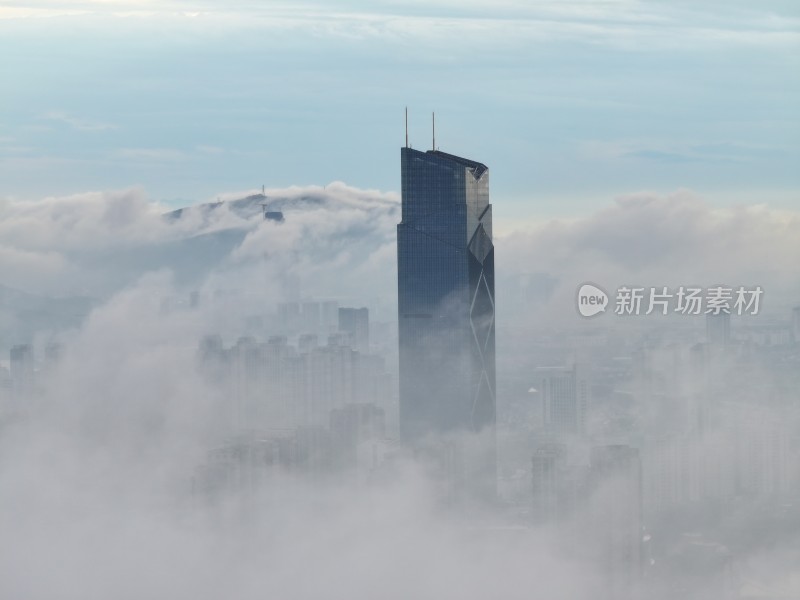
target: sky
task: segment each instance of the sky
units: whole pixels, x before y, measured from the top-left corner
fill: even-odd
[[[404,108],[408,106],[410,141],[415,148],[431,147],[430,113],[436,110],[438,148],[485,162],[491,169],[495,219],[501,224],[540,218],[577,216],[604,207],[620,196],[643,191],[667,195],[687,188],[715,207],[763,204],[776,209],[795,208],[800,197],[800,8],[794,2],[646,2],[618,0],[603,2],[434,1],[313,3],[96,0],[70,2],[26,0],[0,3],[0,198],[23,201],[95,191],[141,188],[152,201],[176,207],[211,200],[232,190],[326,184],[337,180],[361,189],[399,192],[399,148],[404,142]]]
[[[795,1],[691,1],[343,0],[336,3],[154,0],[0,1],[0,368],[15,343],[32,343],[38,360],[49,341],[66,345],[62,362],[46,373],[24,419],[0,418],[0,540],[0,596],[12,598],[318,598],[334,591],[351,598],[486,598],[597,598],[597,573],[592,562],[554,552],[553,531],[496,528],[494,517],[467,529],[435,503],[436,489],[408,464],[393,483],[373,489],[308,488],[290,481],[265,512],[234,496],[219,514],[192,509],[191,476],[227,431],[219,414],[230,402],[203,383],[195,363],[200,336],[218,331],[229,343],[251,330],[246,316],[270,316],[280,301],[315,298],[368,307],[373,324],[396,319],[396,225],[400,218],[400,149],[406,109],[412,146],[429,148],[431,111],[436,111],[438,148],[489,164],[497,262],[498,392],[503,395],[528,378],[554,328],[625,333],[670,325],[683,336],[683,316],[580,319],[574,306],[576,286],[589,280],[603,286],[759,285],[764,287],[764,315],[784,325],[800,299],[800,135],[800,7]],[[797,523],[774,520],[783,537],[760,525],[760,508],[741,505],[735,514],[754,539],[736,569],[783,590],[799,591]],[[280,224],[234,210],[232,204],[188,209],[175,219],[162,216],[172,208],[251,195],[262,186],[287,218]],[[740,373],[759,397],[797,406],[786,380],[751,368]],[[685,340],[705,339],[703,315]],[[46,313],[57,304],[69,318],[64,326]],[[714,597],[702,585],[686,598]],[[199,308],[187,309],[191,293],[199,292]],[[396,365],[391,332],[387,365]],[[547,360],[561,360],[557,342]]]

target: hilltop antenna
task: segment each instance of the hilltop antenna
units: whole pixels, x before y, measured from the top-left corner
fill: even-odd
[[[435,112],[432,112],[432,148],[435,152],[436,149],[435,138]]]
[[[405,147],[407,148],[409,147],[408,138],[408,110],[406,105],[405,110]]]

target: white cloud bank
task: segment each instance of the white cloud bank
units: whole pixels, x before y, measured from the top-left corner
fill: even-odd
[[[639,193],[617,199],[615,203],[586,216],[573,219],[555,219],[533,225],[529,229],[506,234],[497,241],[498,274],[503,272],[503,264],[507,261],[517,273],[546,274],[559,281],[551,310],[562,315],[572,310],[575,291],[580,283],[591,281],[613,290],[622,285],[648,287],[711,286],[721,284],[751,288],[760,285],[764,290],[764,302],[780,312],[800,302],[800,279],[797,274],[797,261],[800,256],[800,212],[775,210],[763,205],[755,205],[721,208],[712,207],[696,194],[685,190],[666,195]]]
[[[258,199],[245,203],[231,201],[248,193],[223,195],[230,201],[216,207],[208,205],[185,208],[179,218],[164,218],[165,207],[149,200],[141,189],[83,194],[31,202],[5,200],[0,215],[0,284],[31,292],[58,295],[82,293],[101,297],[127,286],[149,271],[172,270],[179,285],[198,287],[259,290],[278,300],[289,285],[295,294],[369,299],[379,297],[393,303],[396,281],[395,227],[400,218],[397,194],[362,189],[335,182],[325,187],[312,186],[267,190],[268,204],[286,215],[283,224],[263,220]],[[572,219],[554,219],[496,233],[498,298],[513,295],[512,279],[525,274],[546,274],[561,283],[559,299],[573,296],[576,284],[591,280],[606,286],[761,285],[777,306],[791,305],[800,299],[795,265],[800,254],[800,213],[756,205],[722,208],[711,206],[696,194],[685,190],[666,195],[639,193],[623,197],[593,213]],[[495,215],[502,216],[502,199],[495,198]]]
[[[545,531],[497,529],[481,519],[469,527],[443,514],[431,499],[432,491],[413,471],[400,475],[395,483],[382,488],[313,490],[289,485],[282,501],[252,517],[237,504],[219,521],[191,508],[190,475],[217,434],[218,412],[192,367],[196,341],[209,325],[202,310],[159,314],[156,300],[177,291],[160,258],[184,252],[189,241],[233,231],[237,236],[220,260],[202,271],[201,285],[258,287],[257,302],[283,295],[283,286],[296,280],[319,291],[335,287],[366,296],[375,293],[394,294],[394,227],[399,217],[397,195],[333,185],[268,191],[287,219],[282,225],[263,221],[257,209],[244,217],[228,207],[187,209],[180,219],[162,219],[162,208],[137,190],[55,198],[32,204],[5,202],[0,220],[0,247],[5,249],[0,282],[56,292],[74,278],[110,291],[111,298],[96,309],[72,339],[60,369],[51,376],[44,399],[30,409],[34,419],[0,427],[0,596],[12,598],[265,598],[485,598],[491,595],[510,599],[543,596],[573,600],[596,598],[596,576],[588,566],[559,556]],[[760,283],[796,276],[800,217],[762,207],[716,210],[686,191],[671,196],[635,195],[581,219],[545,222],[531,229],[497,237],[497,267],[502,279],[524,272],[546,272],[558,277],[566,289],[569,278],[588,275],[651,281],[762,276]],[[781,547],[757,558],[773,568],[769,576],[776,581],[786,578],[794,551]],[[127,255],[151,252],[150,262],[128,265],[124,276],[105,286],[103,277]]]

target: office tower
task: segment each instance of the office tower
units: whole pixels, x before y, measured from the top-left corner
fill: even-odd
[[[433,434],[451,436],[467,432],[481,435],[457,436],[454,464],[463,465],[463,472],[455,474],[456,479],[465,482],[470,498],[491,499],[496,495],[495,406],[494,253],[492,239],[492,209],[489,199],[489,172],[484,164],[435,150],[424,152],[405,147],[401,151],[402,216],[398,228],[399,406],[400,435],[408,443],[419,442]]]
[[[532,521],[537,524],[557,525],[562,532],[582,527],[580,520],[575,518],[581,514],[579,509],[585,506],[588,480],[588,466],[584,464],[569,464],[568,459],[568,448],[566,444],[554,442],[546,442],[539,445],[533,453],[531,466],[532,500]]]
[[[433,432],[478,431],[494,427],[495,415],[494,254],[488,168],[483,164],[434,150],[423,152],[406,147],[401,150],[402,184],[402,221],[398,226],[398,270],[400,429],[404,439],[416,439]]]
[[[693,448],[692,440],[682,436],[662,435],[648,438],[643,449],[642,459],[643,465],[643,499],[648,511],[648,516],[656,515],[665,510],[678,506],[687,501],[690,490],[687,463],[687,459]]]
[[[564,471],[567,450],[565,444],[549,443],[538,447],[532,456],[532,482],[533,516],[537,522],[546,523],[552,523],[557,520],[559,513],[559,491],[562,486],[561,477]]]
[[[26,344],[13,346],[10,351],[10,372],[12,387],[12,392],[19,397],[26,397],[32,394],[34,386],[34,367],[33,350],[31,345]]]
[[[643,522],[641,462],[638,449],[624,445],[609,445],[592,448],[590,462],[590,476],[592,492],[591,505],[594,539],[605,583],[604,590],[597,596],[611,600],[621,600],[635,597],[642,573],[642,531]]]
[[[349,334],[352,347],[357,351],[365,354],[369,352],[369,312],[367,308],[345,308],[343,307],[338,309],[338,328],[340,332]]]
[[[730,453],[735,469],[736,496],[764,497],[785,494],[791,489],[791,472],[793,460],[791,449],[791,420],[774,408],[726,401],[723,408],[726,414],[726,420],[732,424],[732,449]]]
[[[722,346],[728,345],[730,341],[730,313],[721,312],[718,314],[706,313],[706,323],[707,341],[711,344]]]
[[[558,435],[582,435],[585,431],[585,425],[589,399],[589,384],[584,372],[577,364],[570,367],[541,367],[536,369],[534,377],[534,386],[539,394],[542,403],[543,421],[545,428],[551,433]]]

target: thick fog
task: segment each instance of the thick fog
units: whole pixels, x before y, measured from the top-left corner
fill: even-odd
[[[624,196],[580,217],[496,226],[497,404],[498,498],[493,506],[457,502],[436,467],[411,455],[397,444],[396,225],[400,219],[399,194],[334,184],[232,192],[215,201],[176,211],[151,200],[141,188],[0,204],[0,562],[0,597],[7,598],[531,598],[713,598],[800,597],[800,382],[800,323],[792,323],[792,308],[800,302],[800,213],[756,205],[719,209],[692,191]],[[267,407],[287,404],[269,377],[236,379],[247,349],[325,344],[325,301],[340,307],[368,307],[376,376],[359,402],[376,405],[386,427],[370,441],[367,474],[331,467],[330,457],[317,456],[251,473],[233,485],[214,480],[214,456],[268,430],[273,449],[291,438],[292,423],[272,421]],[[613,445],[637,448],[644,505],[617,508],[634,497],[618,472],[574,490],[577,505],[552,520],[536,495],[534,452],[552,442],[544,432],[542,373],[580,363],[588,369],[589,398],[581,434],[564,459],[574,474],[602,462],[592,447]],[[729,350],[717,350],[704,316],[616,316],[612,308],[594,320],[580,319],[575,308],[576,287],[592,281],[612,295],[619,286],[760,286],[764,291],[761,315],[731,318]],[[642,575],[615,597],[603,537],[629,530],[632,524]],[[12,347],[30,346],[29,370],[15,371]],[[315,321],[291,322],[304,314],[313,307]],[[262,210],[282,213],[282,220],[264,218]]]

